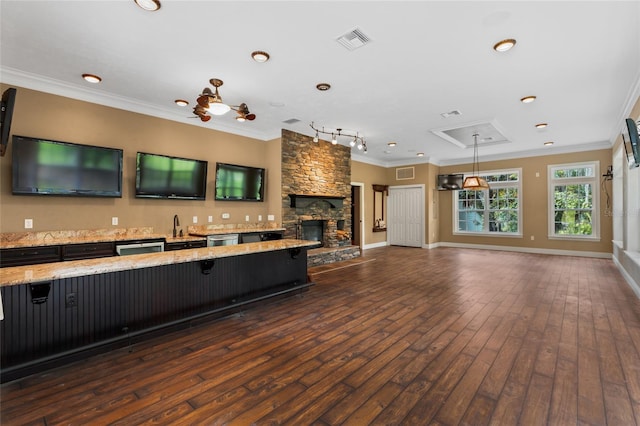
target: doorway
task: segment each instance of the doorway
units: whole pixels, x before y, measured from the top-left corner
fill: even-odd
[[[351,198],[352,202],[351,207],[351,245],[358,246],[362,249],[364,242],[364,235],[363,228],[364,222],[363,196],[363,191],[364,183],[353,182],[351,185]]]

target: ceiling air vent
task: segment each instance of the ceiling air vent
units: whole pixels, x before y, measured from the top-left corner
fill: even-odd
[[[337,38],[336,41],[342,45],[349,50],[354,50],[368,44],[371,40],[368,36],[363,33],[361,29],[355,28],[347,33]]]
[[[404,167],[400,168],[396,168],[396,180],[410,180],[415,179],[415,167]]]
[[[294,124],[300,122],[301,120],[294,118],[290,118],[292,119],[284,120],[283,123],[288,124]]]

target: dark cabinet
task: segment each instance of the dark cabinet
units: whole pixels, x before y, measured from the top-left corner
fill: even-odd
[[[40,246],[38,247],[12,248],[0,250],[0,267],[22,266],[25,265],[47,263],[60,261],[61,257],[61,246]]]
[[[90,243],[66,245],[62,247],[62,260],[73,260],[97,258],[115,256],[115,244],[112,242],[101,242],[99,243]]]
[[[164,247],[165,251],[178,250],[196,248],[201,248],[206,247],[207,243],[206,240],[198,240],[194,241],[189,241],[169,242],[165,243]]]

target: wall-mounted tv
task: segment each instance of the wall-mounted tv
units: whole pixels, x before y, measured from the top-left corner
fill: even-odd
[[[204,200],[206,195],[208,162],[206,161],[148,153],[138,152],[136,160],[136,173],[135,196],[139,198],[153,198],[199,200]]]
[[[215,200],[228,201],[264,201],[265,173],[265,169],[261,168],[221,163],[216,163],[216,169],[215,192]]]
[[[637,126],[634,120],[628,117],[625,121],[625,128],[626,132],[623,132],[623,143],[625,146],[628,162],[630,168],[640,167],[640,137]]]
[[[85,145],[14,135],[12,153],[12,193],[26,195],[52,195],[102,197],[122,197],[122,166],[123,150],[105,147]]]
[[[462,174],[441,174],[443,175],[438,175],[437,180],[437,189],[442,191],[447,190],[458,190],[462,188],[464,175]]]

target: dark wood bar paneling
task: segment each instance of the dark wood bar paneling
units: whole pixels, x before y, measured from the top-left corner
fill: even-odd
[[[230,308],[281,292],[306,288],[307,282],[306,248],[264,252],[184,263],[53,280],[49,282],[1,287],[5,318],[0,324],[2,380],[8,381],[51,365],[60,364],[64,357],[77,358],[81,352],[110,344],[126,345],[130,338],[164,327]],[[34,295],[49,285],[49,292],[43,303],[33,303]]]

